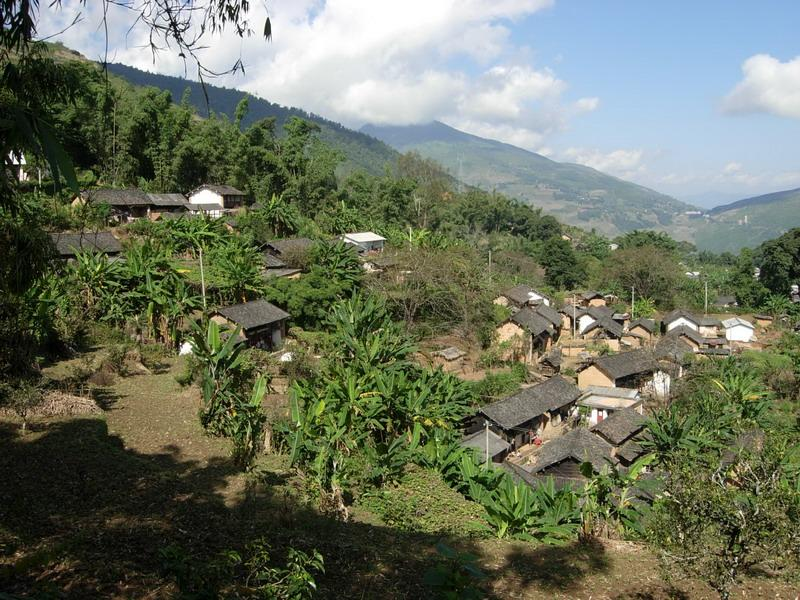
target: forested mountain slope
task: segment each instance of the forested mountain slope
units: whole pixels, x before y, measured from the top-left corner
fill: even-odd
[[[585,228],[595,228],[609,236],[636,229],[651,228],[668,229],[676,217],[692,207],[671,197],[641,186],[605,174],[586,166],[557,162],[535,153],[511,145],[462,132],[439,122],[424,125],[404,126],[365,126],[361,130],[380,139],[402,152],[414,150],[441,163],[458,179],[466,183],[501,192],[524,200],[539,207],[567,223]]]
[[[384,143],[372,137],[345,127],[340,124],[292,107],[285,107],[255,96],[249,96],[249,110],[242,123],[245,127],[262,118],[276,118],[276,131],[280,131],[291,116],[295,116],[314,122],[321,127],[320,139],[343,153],[345,160],[341,167],[345,173],[359,168],[376,175],[382,174],[386,163],[394,163],[398,153]],[[171,92],[174,102],[180,102],[185,91],[189,90],[188,101],[202,115],[208,114],[208,110],[218,114],[224,114],[233,119],[236,106],[246,94],[240,90],[206,84],[207,102],[200,83],[180,78],[151,73],[121,64],[108,64],[109,72],[139,86],[151,86]]]
[[[693,238],[698,247],[716,252],[737,251],[743,247],[754,247],[762,242],[779,236],[791,228],[800,226],[800,188],[748,198],[714,208],[704,220],[695,222]]]

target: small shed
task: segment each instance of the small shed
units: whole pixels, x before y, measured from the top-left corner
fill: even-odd
[[[755,326],[748,321],[740,317],[733,317],[722,321],[722,325],[725,330],[725,336],[728,341],[732,341],[748,343],[754,340]]]
[[[595,307],[606,306],[606,300],[605,295],[597,291],[591,290],[593,291],[588,291],[581,295],[581,299],[584,306]]]
[[[627,329],[629,333],[638,335],[642,338],[650,342],[656,330],[655,320],[651,319],[639,318],[630,322]]]
[[[765,328],[769,327],[773,324],[774,318],[770,315],[762,314],[754,315],[754,319],[758,327]]]
[[[291,315],[265,300],[261,299],[255,301],[218,308],[212,315],[212,320],[220,324],[226,325],[232,328],[241,327],[241,334],[248,345],[270,350],[280,349],[286,334],[286,324]]]
[[[364,232],[346,233],[340,237],[341,240],[356,247],[359,253],[369,253],[382,252],[386,241],[386,238],[373,232],[368,231]]]
[[[495,463],[502,463],[509,451],[511,447],[509,443],[490,429],[481,429],[465,437],[459,444],[463,447],[473,449],[479,461],[483,464],[489,460]]]
[[[734,307],[739,306],[735,295],[719,295],[713,303],[713,307],[722,309],[726,308]]]

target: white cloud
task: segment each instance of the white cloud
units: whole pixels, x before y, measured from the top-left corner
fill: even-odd
[[[724,174],[733,174],[741,172],[743,168],[742,164],[738,162],[729,162],[724,166],[723,171]]]
[[[207,40],[209,47],[202,55],[207,67],[222,72],[242,56],[246,71],[244,76],[228,77],[214,83],[241,88],[275,102],[299,107],[355,127],[364,123],[389,124],[421,123],[438,119],[475,134],[490,137],[535,150],[544,149],[547,138],[564,129],[573,117],[598,109],[599,98],[566,99],[568,84],[547,66],[532,64],[528,46],[515,46],[509,31],[512,24],[552,5],[554,0],[500,0],[489,3],[473,0],[409,0],[403,3],[354,0],[278,0],[269,3],[274,39],[269,44],[257,35],[241,40],[230,33]],[[155,65],[147,46],[146,30],[137,26],[129,33],[130,13],[111,5],[110,33],[111,59],[140,68],[176,75],[184,75],[184,62],[171,51],[160,54]],[[42,8],[43,22],[53,31],[73,17],[69,7],[83,11],[86,21],[65,35],[62,41],[95,59],[101,55],[104,44],[99,4],[72,5],[66,0],[62,11]],[[256,29],[266,16],[263,4],[252,2],[250,20]]]
[[[626,179],[632,178],[645,172],[646,168],[643,162],[645,152],[641,149],[619,149],[609,152],[604,152],[598,149],[572,147],[565,150],[562,154],[564,159],[573,162],[591,167],[599,171],[617,176]]]
[[[730,113],[742,113],[763,112],[785,117],[800,118],[800,56],[786,62],[782,62],[768,54],[758,54],[747,59],[742,66],[743,78],[723,100],[723,110]]]

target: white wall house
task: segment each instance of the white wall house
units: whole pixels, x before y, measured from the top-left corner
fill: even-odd
[[[595,323],[596,319],[588,314],[584,314],[577,318],[577,328],[579,334],[583,334],[588,327]]]
[[[231,186],[225,185],[217,185],[205,184],[192,191],[189,195],[189,204],[205,206],[215,205],[219,206],[221,210],[237,208],[243,205],[246,198],[247,194]]]
[[[755,329],[753,324],[739,317],[733,317],[722,321],[722,324],[725,329],[725,336],[727,340],[732,341],[744,342],[746,343],[752,341],[754,337]]]
[[[685,326],[695,331],[699,331],[701,323],[698,318],[684,310],[677,309],[664,316],[663,322],[666,330],[666,332],[681,326]]]
[[[356,246],[360,252],[380,252],[383,250],[386,238],[372,232],[358,232],[354,233],[347,233],[341,236],[343,242]]]

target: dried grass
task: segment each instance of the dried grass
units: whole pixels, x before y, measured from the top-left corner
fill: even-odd
[[[102,410],[92,398],[79,396],[59,391],[49,391],[44,394],[41,402],[29,408],[26,412],[26,418],[36,418],[66,416],[74,416],[96,414],[102,414]],[[2,408],[0,412],[0,417],[16,416],[16,412],[10,408]]]

